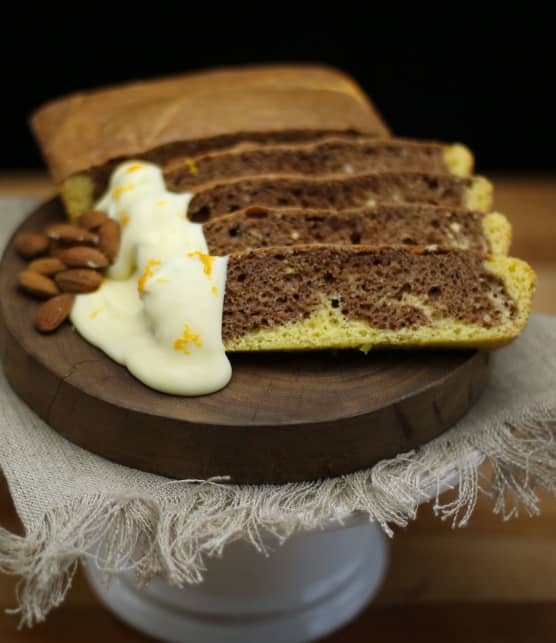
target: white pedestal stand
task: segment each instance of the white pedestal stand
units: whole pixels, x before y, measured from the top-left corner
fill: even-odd
[[[209,560],[206,578],[202,584],[178,589],[156,579],[141,591],[135,587],[132,572],[120,575],[107,589],[94,565],[87,565],[86,573],[93,588],[103,603],[126,623],[156,638],[173,643],[299,643],[320,637],[352,619],[367,603],[378,590],[386,569],[387,549],[384,535],[376,525],[367,523],[321,532],[310,532],[296,535],[266,557],[247,544],[240,542],[227,547],[222,558]]]
[[[387,544],[380,527],[354,515],[343,526],[333,524],[325,530],[297,534],[281,546],[276,546],[267,558],[245,543],[239,542],[226,547],[222,558],[208,560],[206,578],[202,584],[178,589],[156,579],[141,591],[135,587],[132,572],[120,574],[107,588],[94,564],[86,565],[86,573],[94,590],[102,602],[123,621],[154,638],[173,643],[301,643],[324,636],[351,620],[378,591],[387,567]],[[454,471],[447,469],[444,486],[449,486],[454,481]],[[478,453],[472,462],[478,466],[482,459]]]

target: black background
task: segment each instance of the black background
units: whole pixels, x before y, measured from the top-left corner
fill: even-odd
[[[340,67],[355,76],[380,109],[397,135],[463,141],[475,151],[480,171],[551,171],[556,170],[555,21],[541,10],[542,3],[515,3],[474,5],[446,2],[439,8],[417,3],[330,3],[327,9],[320,3],[199,4],[187,3],[168,5],[152,2],[141,5],[136,2],[79,5],[44,3],[3,6],[0,48],[4,79],[0,113],[2,125],[1,168],[10,169],[41,167],[42,162],[25,122],[31,110],[52,97],[80,89],[137,78],[174,73],[216,65],[273,61],[322,61]]]

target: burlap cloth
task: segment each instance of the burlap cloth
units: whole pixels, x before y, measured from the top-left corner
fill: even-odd
[[[519,341],[493,355],[491,381],[481,399],[455,427],[421,449],[378,464],[374,468],[335,479],[278,486],[233,486],[217,481],[173,481],[111,463],[66,442],[37,417],[12,393],[0,372],[0,462],[27,535],[21,537],[0,529],[0,571],[20,576],[17,611],[26,625],[42,620],[50,609],[63,601],[79,560],[103,541],[102,552],[95,562],[110,574],[134,567],[140,583],[158,574],[177,586],[201,581],[206,557],[220,554],[227,543],[241,538],[264,550],[262,535],[269,531],[283,541],[296,531],[323,527],[333,520],[357,511],[378,522],[390,533],[393,525],[405,526],[450,467],[456,469],[459,480],[453,491],[434,500],[438,516],[463,526],[469,518],[479,493],[489,494],[495,512],[508,519],[521,508],[533,514],[539,511],[536,489],[556,490],[556,317],[535,315]],[[0,242],[4,243],[12,228],[34,205],[30,199],[5,199],[0,201]],[[479,470],[471,454],[479,451],[491,466]]]

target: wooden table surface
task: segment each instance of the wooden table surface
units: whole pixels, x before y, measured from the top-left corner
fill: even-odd
[[[481,499],[468,527],[454,530],[434,517],[430,507],[423,506],[415,523],[397,533],[392,543],[389,573],[378,598],[356,621],[327,639],[327,643],[396,643],[400,641],[440,643],[556,642],[556,499],[542,497],[542,516],[531,518],[525,515],[506,523],[492,513],[487,502]],[[496,208],[509,216],[514,228],[513,254],[530,261],[539,278],[534,311],[556,314],[556,176],[500,176],[494,178],[496,189]],[[18,631],[16,618],[0,613],[0,643],[129,643],[147,640],[112,617],[98,602],[79,573],[65,604],[50,615],[46,622],[30,630]],[[46,197],[54,191],[42,174],[0,175],[0,195],[25,194]],[[0,525],[13,530],[21,530],[4,481],[0,479]],[[14,606],[15,579],[0,575],[0,611]]]

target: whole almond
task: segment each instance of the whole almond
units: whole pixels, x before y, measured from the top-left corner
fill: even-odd
[[[48,238],[68,244],[83,243],[96,244],[98,240],[98,236],[92,232],[81,227],[67,223],[53,224],[48,228],[47,232]]]
[[[108,218],[105,212],[97,210],[89,210],[81,215],[79,219],[79,223],[82,228],[89,230],[93,230],[101,226]]]
[[[14,245],[18,253],[25,258],[32,258],[44,253],[48,247],[48,238],[46,235],[37,233],[22,233],[16,237]]]
[[[59,293],[59,289],[54,281],[48,277],[39,273],[28,270],[25,270],[19,274],[18,281],[20,287],[26,292],[34,296],[41,298],[48,298],[56,295]]]
[[[50,276],[56,274],[56,273],[66,269],[66,265],[59,259],[55,257],[41,257],[43,258],[36,259],[29,264],[27,269],[31,271],[39,273],[43,275]]]
[[[35,326],[40,332],[49,333],[57,329],[66,319],[71,311],[75,298],[72,294],[65,293],[56,296],[41,305],[37,312],[35,320]]]
[[[87,293],[96,290],[101,284],[103,279],[101,274],[91,269],[72,269],[57,273],[55,277],[56,283],[63,292],[74,293]]]
[[[118,254],[120,246],[120,229],[118,224],[114,219],[109,219],[101,225],[98,232],[99,236],[99,247],[111,263],[115,260]]]
[[[71,267],[94,268],[105,268],[108,264],[108,260],[104,254],[97,249],[87,246],[73,246],[59,251],[57,256],[62,262]]]

